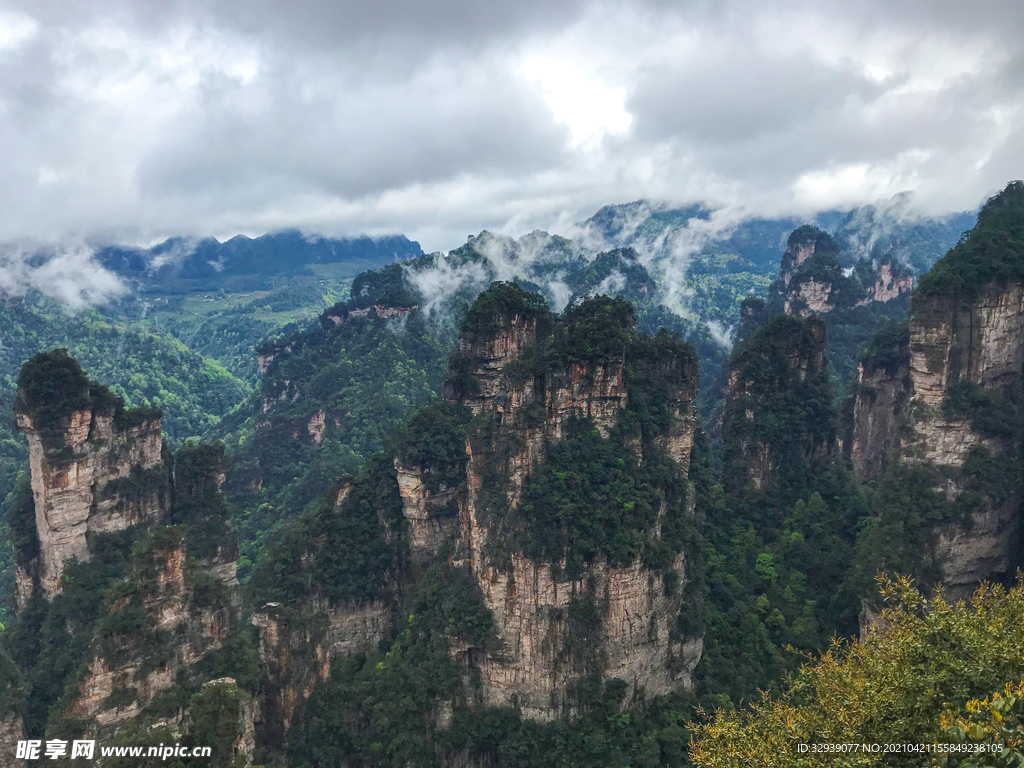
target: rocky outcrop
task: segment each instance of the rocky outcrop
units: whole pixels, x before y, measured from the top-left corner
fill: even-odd
[[[884,261],[879,266],[876,279],[869,291],[868,297],[861,302],[865,304],[873,302],[886,303],[897,299],[910,293],[913,287],[913,275],[905,269],[891,261]]]
[[[307,428],[308,434],[312,437],[313,441],[317,446],[321,445],[323,441],[326,422],[325,411],[319,410],[310,418],[307,424]]]
[[[958,510],[933,527],[927,555],[937,571],[937,577],[951,598],[968,597],[980,580],[1009,578],[1020,563],[1023,490],[1018,478],[1005,478],[1007,472],[1019,474],[1020,429],[1018,412],[1024,401],[1024,287],[1019,276],[1020,251],[1004,230],[1019,226],[1021,187],[1013,184],[986,204],[974,229],[922,279],[914,301],[908,330],[899,349],[872,341],[888,365],[862,364],[857,390],[850,450],[855,470],[864,478],[875,475],[891,459],[934,471],[935,487]],[[876,286],[875,295],[887,296],[907,290],[907,279],[894,270],[888,283]]]
[[[89,541],[95,535],[120,531],[142,523],[153,523],[162,519],[169,505],[169,471],[164,462],[160,414],[138,419],[123,418],[114,408],[98,406],[69,413],[63,433],[54,445],[52,438],[44,440],[30,410],[20,410],[17,414],[17,426],[27,436],[39,545],[38,581],[46,595],[51,596],[59,590],[61,577],[67,563],[73,559],[88,561],[91,556]],[[18,583],[19,602],[33,591],[30,583]],[[30,579],[30,569],[22,567],[20,582]]]
[[[854,260],[852,264],[843,268],[844,263],[849,263],[850,254],[842,255],[839,247],[829,235],[814,227],[805,226],[794,231],[790,237],[787,249],[783,255],[779,278],[769,290],[772,306],[775,311],[806,316],[812,314],[828,314],[837,310],[848,310],[874,303],[889,303],[910,293],[913,285],[913,275],[890,255],[876,262],[866,259]]]
[[[275,358],[275,355],[271,354],[257,354],[257,361],[259,373],[262,375],[266,374]]]
[[[432,492],[423,481],[431,470],[421,467],[407,467],[396,457],[394,464],[399,490],[403,504],[403,514],[408,522],[408,539],[411,554],[415,562],[422,563],[429,561],[447,541],[452,539],[458,525],[458,507],[456,499],[457,489],[443,484]]]
[[[822,321],[813,316],[804,319],[786,315],[777,315],[761,326],[731,357],[726,385],[723,424],[727,485],[735,491],[747,485],[762,491],[776,480],[780,473],[830,458],[836,439],[836,428],[833,423],[828,368],[825,351],[826,334]],[[792,408],[793,401],[803,403],[803,409]]]
[[[910,375],[913,395],[908,415],[909,434],[902,452],[904,461],[962,470],[973,450],[979,447],[994,455],[1017,449],[1012,423],[1002,425],[1010,431],[978,425],[978,413],[953,409],[956,389],[966,386],[995,398],[1020,404],[1024,372],[1024,285],[989,288],[974,299],[932,298],[917,305],[910,323]],[[946,591],[957,598],[969,595],[979,580],[1008,577],[1019,564],[1021,540],[1021,506],[1024,488],[1000,503],[986,497],[974,508],[966,525],[948,525],[939,531],[935,554]],[[957,476],[945,489],[948,497],[954,499],[964,490],[964,481]]]
[[[783,255],[780,270],[780,279],[784,286],[788,287],[797,271],[802,266],[817,253],[825,252],[830,253],[838,251],[838,247],[828,235],[815,227],[805,226],[797,229],[789,237],[786,250]]]
[[[311,694],[315,685],[328,677],[332,658],[376,649],[379,643],[391,634],[394,625],[391,606],[381,601],[340,606],[333,606],[318,598],[300,610],[290,610],[276,603],[268,604],[253,614],[251,621],[258,631],[260,664],[266,683],[262,691],[256,729],[261,744],[271,749],[282,749],[298,708]]]
[[[657,546],[665,520],[676,527],[694,523],[693,494],[686,480],[695,431],[696,359],[691,347],[672,337],[643,337],[633,330],[631,308],[621,300],[593,299],[559,319],[547,312],[541,299],[510,284],[496,284],[474,304],[443,386],[443,404],[417,411],[401,434],[390,469],[401,508],[402,526],[378,516],[384,542],[396,549],[396,567],[380,600],[342,606],[321,598],[314,583],[302,603],[268,604],[254,615],[265,681],[257,730],[270,749],[283,749],[301,704],[327,675],[332,659],[371,648],[393,637],[404,591],[415,593],[419,578],[430,579],[441,556],[449,566],[471,575],[473,588],[494,620],[488,639],[449,636],[449,652],[466,673],[459,701],[515,707],[527,717],[544,720],[577,712],[580,682],[593,676],[623,679],[629,687],[625,705],[637,698],[693,688],[703,638],[695,620],[699,607],[687,544],[665,538],[659,567],[645,567],[640,557],[613,564],[601,553],[578,566],[526,554],[508,533],[525,522],[519,506],[525,486],[559,442],[577,437],[584,428],[589,439],[613,440],[636,461],[655,460],[675,473],[672,490],[639,532],[648,545]],[[296,565],[311,574],[322,551],[315,548]],[[438,702],[437,723],[450,717],[454,701]],[[356,498],[369,498],[360,478]],[[593,330],[608,321],[607,334]]]
[[[679,553],[670,569],[681,586],[669,596],[659,575],[637,563],[612,567],[600,559],[587,564],[575,578],[513,550],[506,558],[495,554],[493,538],[516,508],[528,477],[543,462],[549,446],[563,439],[571,421],[588,417],[603,437],[609,437],[630,401],[648,396],[645,385],[665,396],[670,423],[654,442],[673,458],[681,475],[687,472],[694,428],[692,401],[696,393],[696,370],[693,358],[668,354],[632,358],[626,348],[602,360],[567,360],[563,367],[531,368],[527,348],[540,342],[537,319],[498,316],[492,318],[493,333],[465,333],[459,346],[464,375],[461,386],[446,386],[446,400],[468,406],[477,416],[470,428],[464,493],[458,496],[460,518],[454,564],[468,565],[493,616],[500,649],[495,652],[471,648],[457,648],[454,653],[479,675],[483,703],[518,707],[525,717],[544,720],[574,712],[574,686],[587,674],[621,678],[630,685],[627,701],[676,689],[691,690],[702,643],[700,636],[680,637],[674,630],[687,582],[687,552]]]
[[[812,313],[825,314],[832,310],[831,298],[832,286],[831,282],[812,280],[796,284],[788,290],[784,304],[784,312],[790,313],[807,314]]]
[[[703,638],[673,638],[673,622],[680,609],[680,599],[666,596],[663,584],[637,563],[625,568],[611,568],[601,562],[587,569],[585,577],[573,580],[555,577],[549,565],[536,563],[520,555],[512,555],[511,567],[504,571],[478,558],[476,570],[486,604],[493,613],[502,651],[483,656],[478,664],[486,703],[493,706],[517,706],[525,717],[544,720],[575,711],[574,687],[584,675],[597,671],[605,677],[625,680],[629,686],[629,698],[663,695],[676,690],[693,691],[693,672],[700,657]],[[685,578],[685,559],[681,554],[673,568]]]
[[[506,365],[520,358],[527,346],[536,342],[538,318],[519,314],[495,317],[496,330],[492,333],[464,333],[460,339],[459,358],[464,367],[458,380],[450,378],[444,383],[443,398],[450,402],[458,402],[469,407],[474,415],[486,410],[493,411],[502,381],[502,374]]]
[[[853,420],[851,432],[843,441],[855,473],[865,479],[873,477],[883,470],[886,465],[900,454],[901,441],[905,436],[907,408],[913,385],[909,373],[909,354],[904,355],[897,353],[891,361],[863,360],[858,369],[858,380],[854,391]]]
[[[943,414],[943,404],[955,384],[966,382],[1000,395],[1009,395],[1020,390],[1024,366],[1024,287],[1018,284],[1002,288],[993,288],[970,300],[939,297],[920,303],[912,315],[910,329],[910,372],[919,415],[913,422],[914,437],[905,454],[908,460],[943,465],[961,466],[970,450],[979,445],[999,450],[1000,444],[973,429],[968,418]]]
[[[174,458],[161,439],[159,411],[125,409],[123,402],[104,387],[88,380],[80,366],[62,350],[36,355],[22,367],[16,401],[17,426],[27,435],[30,450],[31,502],[22,488],[16,523],[22,543],[18,553],[20,608],[30,601],[67,636],[69,667],[46,673],[47,686],[59,685],[46,728],[59,721],[62,732],[108,736],[129,720],[139,718],[150,705],[178,712],[164,724],[181,721],[183,691],[196,690],[205,681],[202,662],[233,638],[241,602],[235,572],[238,545],[220,489],[224,476],[224,447],[218,443],[186,445]],[[73,620],[65,617],[70,602],[76,602]],[[48,695],[33,687],[30,696]],[[52,600],[62,588],[70,592]],[[223,662],[213,656],[213,668]]]
[[[232,633],[236,617],[231,598],[225,590],[204,584],[203,595],[197,595],[195,570],[187,560],[183,532],[176,528],[157,528],[150,549],[136,556],[133,570],[124,583],[123,596],[114,598],[106,618],[101,623],[87,673],[78,686],[78,695],[65,711],[68,715],[94,721],[100,732],[110,732],[113,727],[138,715],[145,706],[180,683],[182,673],[186,673],[209,651],[222,647]]]

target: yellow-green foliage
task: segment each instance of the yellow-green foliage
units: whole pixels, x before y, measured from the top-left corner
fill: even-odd
[[[934,757],[920,755],[907,762],[908,755],[895,756],[862,750],[835,754],[798,751],[798,744],[829,744],[956,743],[961,734],[943,729],[959,722],[950,712],[1024,677],[1024,586],[1019,584],[1008,591],[998,586],[981,585],[969,603],[948,604],[941,594],[926,599],[907,578],[892,581],[880,576],[881,592],[889,606],[863,642],[837,643],[821,657],[803,666],[778,697],[765,693],[748,708],[716,711],[708,722],[693,726],[696,733],[691,743],[691,759],[698,765],[724,768],[728,766],[917,765],[927,765]],[[965,754],[945,758],[948,765],[958,765]],[[964,728],[966,736],[974,736],[974,729]]]
[[[962,713],[955,713],[949,710],[943,713],[941,722],[947,734],[962,743],[969,743],[986,746],[984,750],[970,756],[959,764],[962,768],[979,768],[990,765],[1007,766],[1018,766],[1024,763],[1024,681],[1017,683],[1008,683],[1004,688],[981,700],[976,699],[967,703]]]

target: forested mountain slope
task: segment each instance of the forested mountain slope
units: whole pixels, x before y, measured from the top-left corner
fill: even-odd
[[[948,738],[984,738],[964,705],[1019,679],[1018,638],[998,622],[1018,622],[1020,592],[984,592],[977,612],[924,598],[902,583],[877,592],[876,572],[910,574],[924,590],[967,596],[983,578],[1009,582],[1021,562],[1024,186],[1014,182],[982,208],[977,225],[921,278],[906,247],[924,264],[945,230],[878,231],[865,240],[854,216],[794,227],[781,236],[732,233],[750,239],[747,263],[723,256],[720,268],[763,266],[763,298],[729,291],[723,300],[739,328],[731,349],[701,314],[677,315],[665,265],[641,249],[661,236],[714,217],[702,210],[645,218],[634,243],[591,253],[585,243],[536,232],[516,240],[484,231],[454,251],[390,263],[328,287],[318,275],[276,274],[272,291],[186,320],[187,300],[142,324],[91,311],[71,318],[35,296],[4,302],[8,408],[25,437],[10,435],[6,513],[13,543],[9,582],[19,615],[0,634],[0,729],[52,737],[92,734],[123,743],[213,737],[227,763],[278,765],[585,766],[726,765],[734,756],[789,765],[795,743],[826,738],[940,739],[947,721],[971,727]],[[273,330],[255,345],[249,386],[162,331],[178,314],[180,336],[238,365],[264,323]],[[609,211],[608,232],[624,237],[628,228]],[[213,432],[224,446],[182,438]],[[856,634],[806,670],[800,665]],[[881,614],[887,595],[901,610]]]
[[[163,423],[169,438],[176,441],[208,433],[251,389],[218,364],[197,354],[171,336],[138,325],[109,319],[92,310],[70,315],[65,308],[32,292],[22,299],[0,299],[0,325],[3,345],[0,349],[0,406],[12,414],[17,374],[23,362],[42,350],[65,348],[79,360],[90,376],[109,382],[115,395],[124,399],[129,406],[161,408],[164,413]],[[0,498],[12,492],[18,473],[26,471],[26,443],[15,433],[12,418],[0,419]],[[10,611],[13,594],[13,573],[5,540],[2,569],[4,610]]]

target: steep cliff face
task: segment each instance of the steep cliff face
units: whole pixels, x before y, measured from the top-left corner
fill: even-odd
[[[217,656],[235,637],[240,599],[235,572],[237,543],[220,487],[224,476],[224,448],[219,444],[189,444],[174,457],[161,441],[159,412],[129,411],[105,388],[88,380],[77,363],[60,350],[38,355],[22,367],[16,404],[18,425],[27,436],[30,448],[31,496],[22,488],[12,514],[12,529],[16,531],[20,605],[19,628],[32,627],[39,637],[15,640],[29,691],[24,726],[34,736],[47,732],[109,736],[162,721],[181,723],[191,694],[220,668],[244,668],[244,661]]]
[[[181,678],[209,651],[222,647],[232,632],[236,619],[231,597],[223,586],[200,572],[187,559],[184,528],[180,527],[156,528],[146,546],[135,554],[132,569],[111,601],[107,614],[100,623],[87,673],[78,686],[78,696],[65,708],[66,715],[95,722],[100,732],[110,732],[111,728],[135,717],[148,705],[180,683]]]
[[[913,274],[890,254],[876,261],[854,258],[852,266],[841,267],[841,249],[828,234],[814,227],[804,226],[792,232],[782,260],[779,279],[771,288],[772,302],[775,309],[790,314],[826,314],[836,309],[850,309],[875,303],[886,304],[909,294],[913,286]],[[844,257],[848,262],[851,256],[847,253]]]
[[[815,313],[824,315],[833,309],[831,302],[832,283],[824,280],[809,279],[791,286],[787,293],[784,304],[784,312],[788,314],[794,313],[803,314]]]
[[[910,293],[913,288],[913,275],[905,268],[890,259],[882,262],[879,266],[877,276],[869,291],[869,295],[861,301],[865,304],[872,302],[887,303]]]
[[[463,380],[446,388],[446,399],[468,406],[476,416],[469,428],[465,493],[459,497],[460,525],[454,563],[468,565],[493,616],[501,650],[494,654],[462,649],[458,655],[479,672],[484,702],[494,705],[515,705],[530,718],[547,719],[573,710],[574,686],[587,674],[621,678],[630,685],[630,697],[693,688],[693,672],[700,655],[700,636],[683,636],[675,630],[688,578],[686,553],[678,550],[665,567],[679,587],[667,591],[662,574],[633,561],[612,563],[603,555],[583,563],[570,575],[564,555],[555,563],[525,553],[513,543],[526,488],[533,472],[579,419],[587,419],[601,439],[626,440],[642,454],[660,449],[671,457],[680,476],[685,478],[693,436],[692,400],[696,392],[695,360],[677,350],[646,349],[620,341],[630,336],[629,320],[605,318],[621,336],[612,339],[608,355],[552,362],[536,329],[549,321],[499,311],[478,319],[494,332],[467,331],[460,346]],[[655,434],[617,432],[631,404],[646,408],[655,389],[662,418]],[[572,340],[571,317],[566,325],[544,330],[548,338]],[[647,536],[659,539],[663,508]]]
[[[169,506],[169,468],[165,465],[159,412],[125,410],[105,389],[89,382],[76,363],[61,352],[34,357],[22,371],[17,398],[17,426],[27,436],[39,548],[38,563],[21,563],[17,573],[20,606],[32,591],[33,576],[48,597],[58,591],[66,564],[73,559],[88,561],[91,555],[89,541],[92,536],[124,530],[141,523],[161,521]]]
[[[733,355],[726,384],[723,424],[727,485],[735,490],[747,485],[761,491],[781,479],[786,472],[830,456],[836,437],[836,425],[832,409],[825,348],[825,328],[815,316],[804,319],[786,315],[777,315],[763,325]]]
[[[838,247],[829,235],[815,227],[805,226],[797,229],[790,236],[781,263],[779,278],[771,288],[771,303],[774,310],[792,314],[806,315],[811,313],[824,314],[833,310],[833,291],[834,285],[845,281],[838,262]]]
[[[432,489],[430,481],[434,473],[429,468],[420,466],[406,466],[397,457],[394,462],[397,481],[403,503],[403,514],[409,525],[409,546],[414,560],[423,563],[428,562],[447,541],[451,540],[458,526],[458,508],[456,500],[457,489],[442,482]]]
[[[256,728],[260,745],[272,750],[283,750],[298,709],[311,694],[316,684],[328,678],[332,658],[348,656],[360,651],[374,651],[381,641],[390,636],[394,625],[391,605],[381,600],[341,605],[332,605],[320,597],[300,610],[290,610],[277,603],[269,603],[253,614],[251,621],[259,635],[259,659],[265,683],[260,697]]]
[[[406,560],[398,561],[396,551],[406,549],[405,530],[400,531],[404,506],[392,460],[374,462],[369,476],[339,479],[331,493],[324,496],[316,514],[301,518],[269,557],[257,563],[248,586],[254,610],[251,620],[258,636],[258,655],[262,680],[256,726],[259,743],[274,753],[284,750],[297,713],[318,684],[328,677],[332,660],[361,652],[377,652],[380,642],[393,637],[395,626],[394,614],[401,597],[398,579]]]
[[[1024,401],[1024,254],[1019,232],[1024,224],[1024,187],[1015,182],[985,205],[975,228],[924,277],[914,299],[909,326],[900,339],[875,337],[867,357],[878,351],[887,365],[862,364],[853,421],[851,453],[855,470],[864,478],[877,474],[887,461],[898,458],[907,465],[937,471],[935,487],[958,511],[957,519],[937,524],[931,534],[930,555],[946,591],[956,597],[968,596],[979,580],[1008,578],[1019,564],[1021,540],[1020,409]]]
[[[687,476],[695,426],[696,358],[691,346],[668,334],[651,337],[634,332],[631,305],[619,299],[590,299],[558,316],[549,313],[542,298],[500,282],[483,293],[467,314],[458,354],[450,362],[440,403],[418,409],[397,435],[394,452],[339,492],[339,501],[323,507],[256,567],[249,583],[265,607],[255,615],[265,680],[258,730],[272,749],[285,748],[296,723],[305,722],[303,704],[326,678],[332,660],[381,646],[407,649],[435,631],[443,638],[447,662],[456,661],[463,680],[430,705],[429,727],[442,727],[457,704],[512,706],[528,718],[543,720],[578,713],[585,681],[622,679],[629,689],[622,704],[675,690],[692,690],[701,648],[694,498]]]
[[[908,416],[910,431],[901,455],[909,463],[952,468],[958,473],[945,491],[952,500],[965,491],[964,469],[979,449],[986,455],[1003,455],[1019,450],[1019,427],[1013,423],[1020,405],[1024,367],[1024,286],[1018,284],[991,288],[969,301],[932,297],[916,307],[910,323],[910,374],[913,395]],[[969,594],[978,580],[1009,577],[1020,562],[1022,488],[1018,489],[1000,501],[985,493],[972,507],[968,521],[962,525],[947,525],[938,532],[935,557],[941,568],[941,579],[948,592],[959,597]]]
[[[913,386],[910,376],[909,328],[905,323],[884,328],[875,336],[861,360],[858,370],[858,379],[854,389],[852,422],[848,434],[844,436],[844,449],[857,476],[866,479],[875,476],[900,454],[901,441],[906,438],[906,423],[907,409]]]
[[[944,465],[962,466],[968,453],[978,445],[998,450],[1003,445],[993,437],[987,437],[972,425],[969,415],[942,408],[956,385],[970,384],[1000,396],[1015,397],[1020,388],[1024,361],[1024,286],[1018,284],[1004,287],[993,287],[968,300],[943,297],[927,298],[916,305],[910,323],[910,373],[919,414],[914,420],[914,437],[906,452],[908,460]]]

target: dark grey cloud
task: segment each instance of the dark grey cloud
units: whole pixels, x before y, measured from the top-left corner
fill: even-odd
[[[1018,3],[995,0],[973,7],[949,0],[839,4],[590,0],[483,3],[466,0],[272,3],[268,0],[95,0],[14,0],[0,14],[0,239],[157,239],[171,234],[220,236],[294,226],[327,233],[404,231],[431,248],[450,248],[484,228],[515,235],[540,227],[562,231],[603,204],[645,197],[683,202],[704,199],[752,213],[793,213],[867,202],[907,189],[928,213],[967,208],[1024,171],[1024,18]]]

